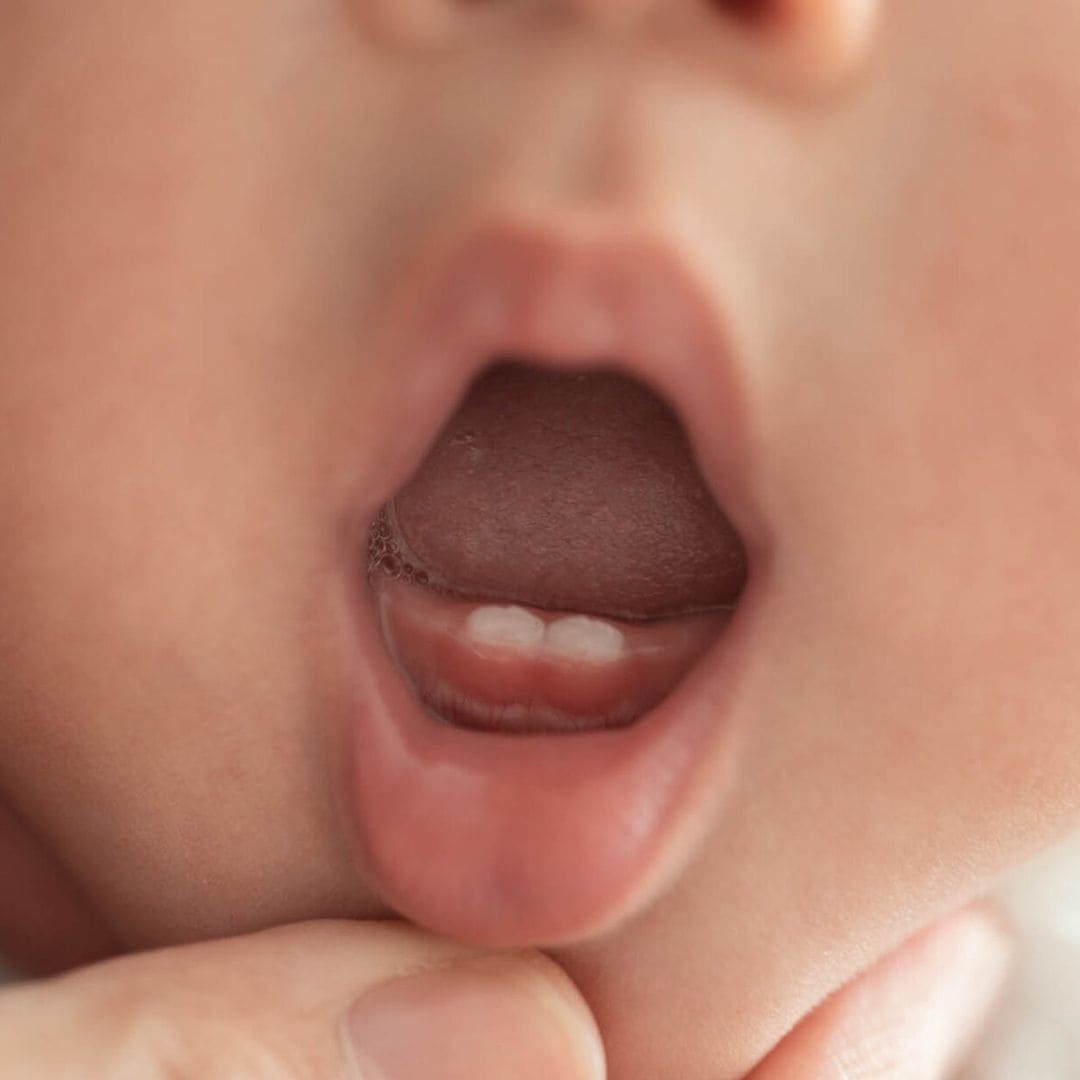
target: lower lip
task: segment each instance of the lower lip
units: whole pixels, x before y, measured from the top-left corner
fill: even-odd
[[[643,907],[677,871],[710,823],[731,783],[740,730],[735,699],[755,603],[751,581],[736,613],[708,653],[665,700],[630,727],[573,734],[502,734],[441,724],[423,710],[385,651],[364,574],[350,575],[347,610],[353,639],[348,723],[353,744],[355,812],[362,858],[385,902],[399,914],[438,933],[475,944],[502,947],[564,944],[598,934]]]

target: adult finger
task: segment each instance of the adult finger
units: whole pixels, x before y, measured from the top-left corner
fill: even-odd
[[[1011,952],[1011,938],[999,917],[986,904],[966,908],[923,931],[831,997],[794,1029],[752,1074],[750,1080],[943,1080],[960,1065],[992,1012],[1007,977]]]
[[[593,1019],[565,973],[539,952],[487,953],[470,950],[395,923],[323,922],[297,925],[242,937],[128,956],[0,993],[0,1060],[5,1078],[95,1078],[153,1080],[317,1080],[467,1080],[551,1080],[603,1080],[603,1056]]]

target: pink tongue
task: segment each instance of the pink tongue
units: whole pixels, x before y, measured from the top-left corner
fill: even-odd
[[[389,515],[377,524],[379,551],[395,551],[388,569],[398,569],[406,560],[421,578],[464,597],[527,604],[537,607],[634,618],[661,617],[733,604],[747,575],[745,555],[737,534],[711,498],[697,469],[683,429],[667,405],[641,383],[613,373],[556,374],[518,364],[502,364],[478,379],[414,476],[394,500]]]

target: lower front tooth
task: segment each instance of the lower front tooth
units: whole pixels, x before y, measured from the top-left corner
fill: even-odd
[[[475,609],[469,614],[465,627],[467,636],[476,643],[494,646],[503,646],[527,653],[534,653],[539,650],[545,635],[545,625],[542,619],[516,605],[506,606],[486,605]]]
[[[589,663],[612,663],[623,655],[625,641],[623,634],[615,627],[609,623],[582,615],[575,615],[557,619],[548,624],[543,638],[543,648],[548,653]]]

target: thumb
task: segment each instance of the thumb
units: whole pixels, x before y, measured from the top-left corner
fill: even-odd
[[[863,975],[828,999],[796,1027],[751,1075],[750,1080],[941,1080],[958,1068],[989,1017],[1005,982],[1011,956],[1011,941],[1004,925],[989,907],[981,904],[963,909],[911,938]]]
[[[603,1055],[593,1018],[566,974],[537,952],[485,953],[454,945],[398,923],[322,922],[285,927],[248,936],[133,955],[102,963],[47,981],[0,992],[0,1058],[5,1078],[79,1078],[201,1080],[337,1080],[464,1080],[566,1078],[570,1080],[603,1080]]]

